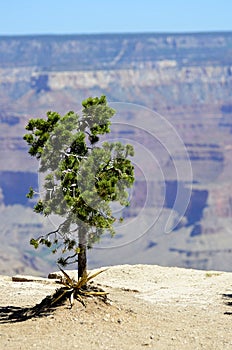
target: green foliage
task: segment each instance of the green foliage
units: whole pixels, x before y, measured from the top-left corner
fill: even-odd
[[[99,144],[100,136],[110,132],[111,119],[116,112],[108,104],[105,96],[85,99],[82,103],[83,108],[81,117],[72,111],[62,116],[55,112],[47,112],[47,119],[30,119],[26,127],[28,133],[23,137],[29,146],[29,154],[37,158],[40,162],[39,171],[46,174],[44,182],[44,193],[34,207],[34,211],[45,216],[55,214],[64,218],[63,222],[57,229],[42,236],[37,239],[32,239],[31,244],[36,248],[41,244],[46,245],[55,254],[60,248],[63,255],[59,259],[59,263],[63,265],[75,261],[77,256],[81,253],[80,243],[89,248],[98,240],[105,231],[109,232],[113,235],[115,233],[113,224],[116,220],[112,213],[111,202],[116,201],[123,205],[128,205],[128,188],[132,187],[134,180],[134,169],[129,158],[133,156],[134,152],[132,145],[124,145],[119,142],[110,143],[106,142]],[[31,198],[35,195],[34,191],[31,187],[27,196]],[[64,256],[69,251],[73,251],[72,255]],[[86,234],[80,238],[80,230]]]
[[[34,247],[36,250],[39,246],[39,244],[38,240],[37,240],[33,238],[30,240],[30,244],[34,246]]]
[[[32,187],[30,187],[29,190],[28,194],[25,196],[30,199],[33,198],[34,194],[34,191]]]

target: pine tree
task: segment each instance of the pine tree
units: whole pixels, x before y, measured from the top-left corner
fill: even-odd
[[[48,111],[46,119],[30,119],[26,127],[27,133],[24,137],[29,146],[29,154],[39,160],[39,171],[45,174],[43,193],[34,207],[34,211],[45,216],[58,215],[62,218],[62,223],[53,231],[36,238],[31,239],[31,243],[36,249],[41,244],[46,245],[55,254],[62,246],[62,253],[57,262],[64,266],[69,263],[78,262],[78,278],[82,277],[86,274],[87,264],[87,248],[91,248],[94,243],[99,240],[104,231],[115,235],[114,223],[116,219],[112,214],[111,202],[117,201],[122,205],[129,205],[128,198],[128,189],[134,184],[134,169],[129,157],[133,156],[133,148],[130,144],[124,145],[119,142],[100,142],[101,136],[110,132],[111,119],[116,112],[108,104],[105,96],[86,99],[82,103],[83,108],[80,116],[72,111],[63,116],[55,112]],[[28,198],[35,196],[35,190],[30,187]]]

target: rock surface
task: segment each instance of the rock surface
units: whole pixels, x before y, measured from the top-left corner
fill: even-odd
[[[54,292],[57,287],[49,278],[45,284],[36,282],[12,282],[11,278],[1,276],[0,313],[1,332],[0,337],[0,347],[14,350],[23,349],[46,349],[57,348],[61,349],[82,348],[87,350],[94,349],[112,349],[133,350],[148,348],[165,350],[169,348],[177,350],[214,349],[231,349],[232,345],[231,334],[231,318],[232,274],[218,271],[200,271],[144,265],[124,265],[110,267],[103,273],[96,277],[95,283],[101,286],[108,292],[111,303],[107,305],[90,298],[85,309],[81,304],[76,302],[71,310],[68,303],[39,317],[29,317],[24,320],[20,319],[19,312],[28,309],[41,301],[46,295]]]

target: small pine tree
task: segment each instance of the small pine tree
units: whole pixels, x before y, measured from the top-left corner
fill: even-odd
[[[134,184],[134,169],[129,158],[134,153],[132,145],[124,145],[119,142],[100,142],[100,136],[110,132],[111,119],[116,112],[108,104],[105,96],[86,99],[82,103],[83,108],[81,116],[71,111],[62,116],[55,112],[47,112],[47,119],[30,119],[26,127],[28,133],[24,135],[24,139],[30,147],[29,154],[39,160],[40,164],[39,172],[45,173],[43,194],[34,207],[35,212],[48,216],[53,214],[58,215],[62,218],[62,223],[53,231],[39,237],[31,239],[31,244],[37,249],[40,243],[46,245],[55,253],[62,246],[62,253],[57,262],[64,266],[69,263],[78,262],[78,278],[82,277],[86,274],[87,264],[87,248],[91,248],[94,243],[99,240],[102,234],[106,231],[114,235],[115,231],[113,224],[116,220],[112,213],[111,202],[117,201],[122,205],[128,205],[128,189]],[[34,189],[30,188],[27,198],[32,198],[35,194]]]

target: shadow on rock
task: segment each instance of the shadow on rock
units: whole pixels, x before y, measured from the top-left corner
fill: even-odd
[[[230,294],[222,294],[222,296],[225,300],[225,304],[228,306],[232,306],[232,293],[228,293]],[[232,315],[232,311],[228,312],[228,311],[223,313],[226,315]]]
[[[41,303],[37,304],[33,307],[28,307],[8,306],[4,306],[0,307],[0,324],[7,323],[13,323],[25,321],[32,318],[42,317],[47,316],[54,312],[58,306],[60,306],[64,304],[67,298],[67,295],[60,296],[63,290],[62,288],[59,288],[54,295],[50,295],[44,298]],[[56,302],[57,298],[59,300]]]

